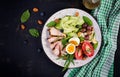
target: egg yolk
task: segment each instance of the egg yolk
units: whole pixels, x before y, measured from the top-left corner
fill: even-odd
[[[75,41],[71,41],[69,42],[77,46],[79,44]]]
[[[73,45],[69,45],[68,49],[67,47],[68,52],[72,53],[74,50],[74,46]]]

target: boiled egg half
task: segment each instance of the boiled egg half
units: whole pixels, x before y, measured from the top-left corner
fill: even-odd
[[[66,46],[66,50],[68,54],[74,54],[76,49],[75,45],[70,43]]]
[[[78,46],[80,42],[80,39],[77,37],[73,37],[69,39],[69,43],[74,44],[76,46]]]

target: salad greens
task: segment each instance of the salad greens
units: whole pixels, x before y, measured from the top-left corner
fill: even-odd
[[[64,71],[69,67],[70,63],[73,63],[74,65],[74,61],[75,57],[77,59],[81,59],[87,56],[89,57],[87,53],[85,54],[85,49],[86,51],[85,47],[86,48],[85,46],[84,49],[83,49],[82,49],[83,42],[86,46],[90,46],[88,47],[90,50],[90,54],[94,55],[93,54],[95,53],[93,53],[95,49],[97,48],[98,44],[98,42],[95,37],[95,33],[92,24],[93,26],[93,22],[88,17],[84,16],[83,17],[71,15],[72,16],[66,15],[68,16],[64,16],[63,18],[58,18],[59,20],[59,22],[52,21],[47,24],[47,26],[48,28],[53,27],[62,33],[66,35],[66,37],[62,38],[60,41],[62,42],[63,48],[64,49],[67,49],[68,44],[70,43],[74,44],[75,46],[75,52],[72,54],[68,53],[64,55],[60,55],[59,54],[58,59],[61,59],[66,60],[64,64],[64,68],[63,71]],[[81,51],[82,52],[77,53],[76,54],[77,47],[79,51],[80,49]],[[76,44],[77,42],[78,44],[78,45]],[[72,49],[71,47],[70,51]],[[83,56],[83,52],[84,53],[84,54],[84,55]],[[81,56],[78,55],[81,54]],[[66,51],[68,50],[64,50]],[[92,50],[93,52],[91,52]],[[71,39],[71,42],[70,41]],[[84,52],[83,51],[84,50],[84,51]]]
[[[37,38],[38,36],[39,38],[39,31],[37,30],[38,29],[33,28],[29,29],[29,31],[30,35]]]
[[[53,27],[53,26],[58,29],[63,29],[63,33],[67,33],[65,34],[73,32],[74,33],[76,33],[79,29],[80,27],[81,29],[81,25],[85,22],[84,21],[81,17],[71,16],[66,16],[62,18],[61,19],[59,23],[57,23],[53,21],[50,22],[46,25],[49,27]],[[76,26],[77,26],[77,27],[76,28]],[[70,33],[70,35],[71,35],[71,34]]]
[[[80,38],[80,41],[84,41],[85,40],[84,37],[80,36],[82,37],[78,37]]]
[[[62,71],[65,71],[69,66],[72,61],[73,65],[74,63],[73,59],[74,61],[74,56],[72,55],[67,55],[67,58],[64,64],[64,67]]]
[[[73,16],[68,16],[61,18],[60,26],[61,24],[61,26],[64,31],[65,34],[66,32],[66,34],[71,32],[75,32],[75,33],[80,29],[75,27],[77,26],[75,25],[82,25],[84,22],[82,18]]]
[[[94,49],[96,49],[98,45],[98,42],[93,44]]]
[[[25,23],[29,18],[30,17],[30,13],[29,10],[26,10],[26,12],[25,10],[21,16],[21,23]]]
[[[47,26],[50,27],[54,27],[56,24],[56,22],[54,21],[52,21],[48,23]]]
[[[67,38],[63,38],[62,41],[63,47],[67,44],[69,37]]]
[[[93,24],[92,22],[88,17],[84,16],[83,15],[83,20],[90,26],[94,25]]]
[[[59,59],[61,59],[66,60],[64,64],[64,67],[62,71],[64,71],[69,67],[70,63],[74,64],[74,60],[73,62],[74,58],[74,55],[66,54],[68,55],[63,55],[58,58]]]

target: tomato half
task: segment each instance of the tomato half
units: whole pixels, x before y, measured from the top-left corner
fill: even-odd
[[[83,58],[83,54],[82,49],[77,48],[75,52],[75,57],[77,60],[81,60]]]
[[[90,42],[85,41],[84,43],[83,41],[82,48],[82,49],[85,55],[89,57],[93,56],[94,54],[94,49],[92,45],[91,46]]]

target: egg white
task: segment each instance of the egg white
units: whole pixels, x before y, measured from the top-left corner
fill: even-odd
[[[73,37],[69,39],[69,43],[71,41],[76,41],[77,43],[76,47],[77,46],[78,46],[80,42],[80,39],[77,37]]]

